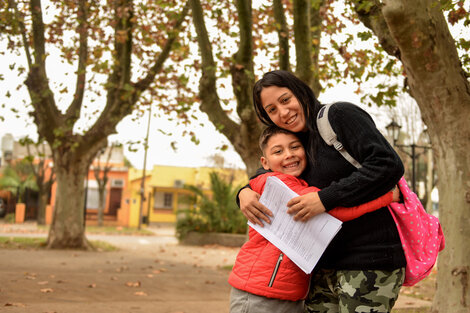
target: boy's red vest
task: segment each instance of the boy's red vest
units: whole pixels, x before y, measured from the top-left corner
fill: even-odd
[[[229,282],[233,287],[258,295],[278,299],[295,301],[300,300],[305,298],[308,292],[310,280],[310,276],[305,273],[277,248],[257,232],[250,227],[249,232],[249,239],[241,248],[232,271],[229,277]],[[293,176],[276,172],[269,172],[258,176],[250,181],[250,188],[260,194],[263,192],[267,177],[271,176],[275,176],[282,180],[289,188],[300,195],[310,192],[318,191],[319,189],[315,187],[309,187],[306,182]],[[392,193],[390,192],[385,195],[364,205],[352,208],[339,208],[331,210],[329,213],[343,221],[350,220],[359,216],[387,205],[392,201]]]

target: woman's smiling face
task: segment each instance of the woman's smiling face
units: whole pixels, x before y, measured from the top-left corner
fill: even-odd
[[[304,112],[301,105],[298,100],[288,88],[273,86],[262,88],[260,95],[262,106],[274,124],[284,129],[294,132],[299,132],[307,130]]]

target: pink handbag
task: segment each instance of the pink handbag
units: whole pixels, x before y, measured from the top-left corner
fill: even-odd
[[[427,213],[415,193],[411,191],[404,178],[400,178],[398,186],[403,196],[403,203],[394,202],[389,205],[389,209],[396,223],[407,262],[405,276],[404,286],[412,286],[429,275],[437,259],[438,253],[445,248],[445,240],[441,226],[437,217]]]

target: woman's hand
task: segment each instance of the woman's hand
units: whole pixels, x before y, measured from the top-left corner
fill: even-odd
[[[311,192],[304,195],[293,198],[287,203],[288,209],[287,214],[294,214],[294,220],[299,221],[299,220],[304,222],[317,215],[326,211],[326,210],[321,201],[318,195],[318,192]]]
[[[396,187],[392,190],[393,194],[393,197],[392,202],[400,202],[401,198],[400,194],[400,190],[398,186],[394,186]]]
[[[254,191],[249,188],[245,188],[240,191],[239,196],[240,208],[242,212],[247,219],[254,224],[258,224],[262,227],[264,226],[262,220],[269,224],[271,223],[269,216],[272,217],[273,213],[269,209],[259,202],[260,195]]]

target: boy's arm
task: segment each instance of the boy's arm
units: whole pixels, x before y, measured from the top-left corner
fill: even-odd
[[[352,220],[361,216],[365,214],[379,209],[390,204],[392,202],[398,201],[399,194],[397,190],[399,189],[395,187],[395,189],[376,199],[358,206],[352,207],[337,207],[327,212],[335,217],[344,222]]]

